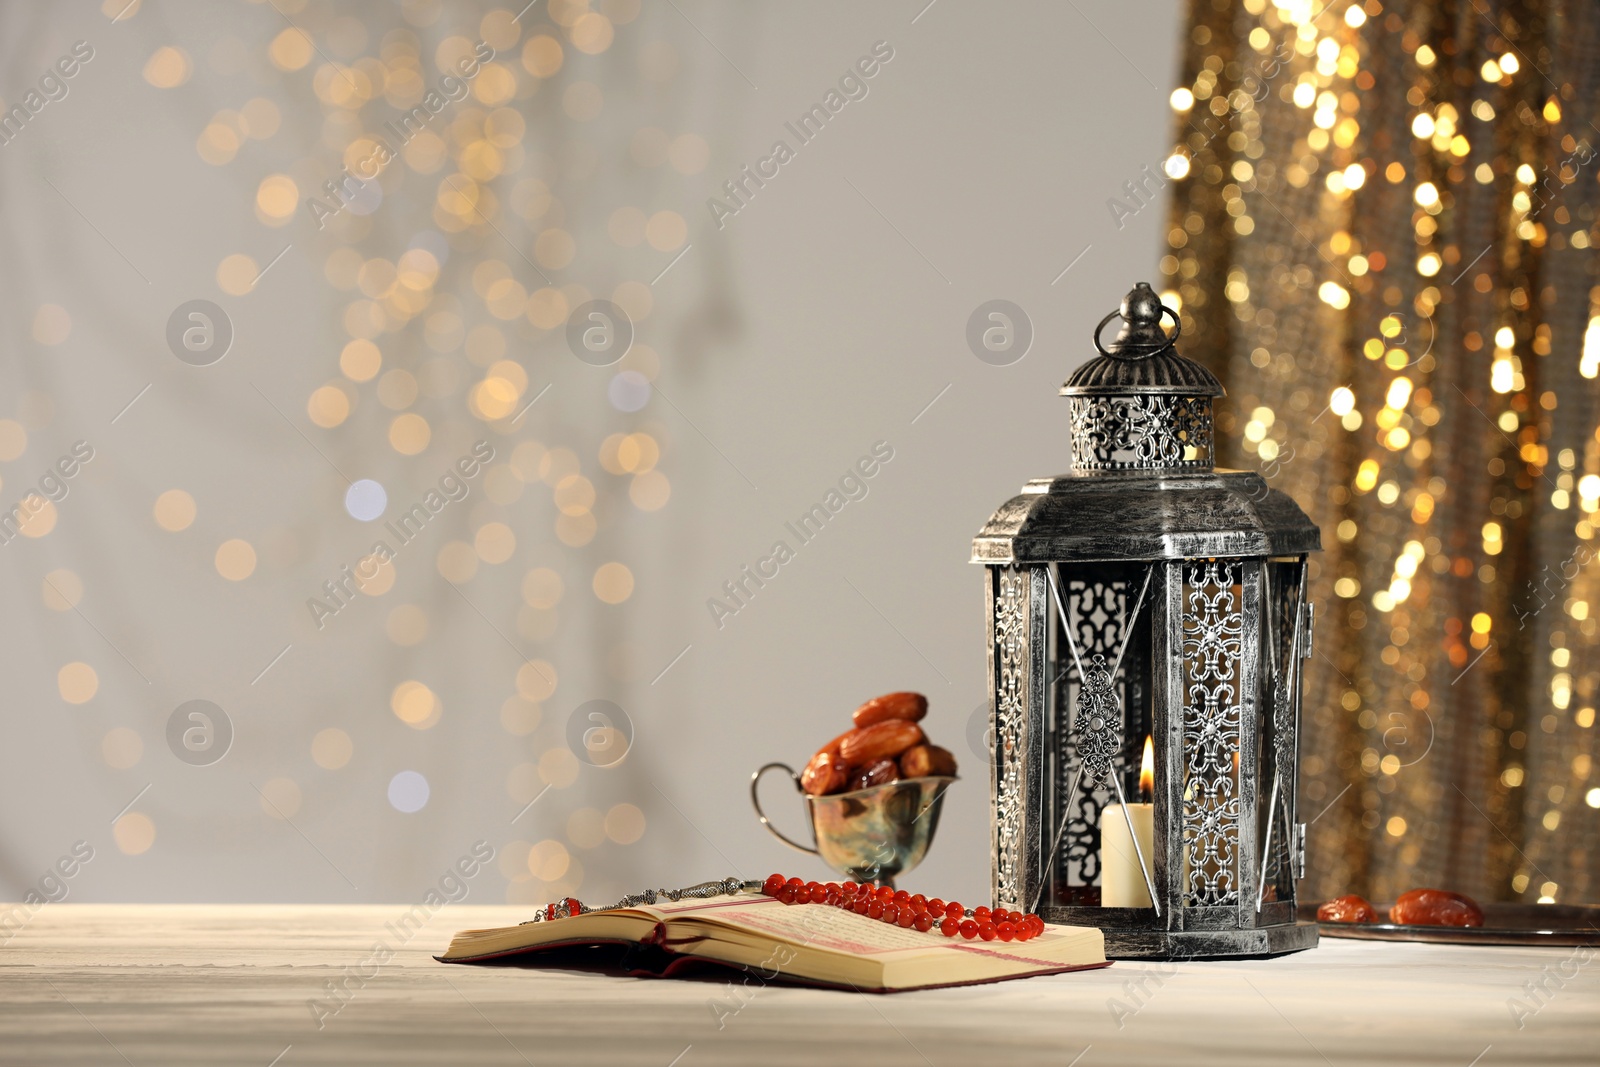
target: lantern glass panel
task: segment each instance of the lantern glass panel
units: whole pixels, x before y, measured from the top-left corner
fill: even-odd
[[[1305,591],[1306,561],[1304,556],[1271,558],[1265,565],[1263,590],[1261,716],[1259,762],[1267,788],[1258,809],[1258,839],[1265,842],[1262,887],[1259,895],[1263,904],[1292,900],[1298,871],[1297,780],[1301,665],[1311,651],[1305,630],[1308,609]],[[1271,783],[1281,776],[1281,782],[1274,793]]]
[[[1053,609],[1046,662],[1050,677],[1046,774],[1050,782],[1049,826],[1058,830],[1061,840],[1048,875],[1043,900],[1059,905],[1097,906],[1101,904],[1102,819],[1108,806],[1117,802],[1111,781],[1073,785],[1080,758],[1080,730],[1073,729],[1074,718],[1083,706],[1083,680],[1072,648],[1088,667],[1097,655],[1117,668],[1111,681],[1121,712],[1120,745],[1111,770],[1119,776],[1123,795],[1133,803],[1142,799],[1139,780],[1140,762],[1146,738],[1153,733],[1151,631],[1153,584],[1152,566],[1146,563],[1113,563],[1058,569],[1057,584],[1074,630],[1071,641],[1066,632],[1068,621]],[[1130,630],[1128,620],[1148,575],[1152,586]],[[1154,865],[1153,854],[1145,862]]]

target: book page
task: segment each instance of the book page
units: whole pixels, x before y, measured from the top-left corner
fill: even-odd
[[[593,940],[640,940],[650,937],[658,924],[665,922],[669,916],[698,911],[713,913],[728,906],[779,902],[769,897],[722,896],[676,902],[662,901],[657,904],[614,910],[601,910],[547,922],[530,922],[511,927],[458,931],[442,958],[453,959],[498,953],[553,943]]]
[[[814,949],[860,955],[874,955],[907,950],[925,951],[941,947],[942,936],[891,925],[824,904],[786,905],[767,897],[776,908],[753,901],[711,911],[702,917],[710,923],[721,924]],[[684,919],[700,919],[700,915],[674,917],[674,927]]]
[[[722,898],[714,908],[684,910],[673,914],[672,925],[675,930],[691,924],[712,929],[705,931],[714,938],[717,924],[773,940],[788,942],[808,949],[869,957],[953,952],[988,958],[1017,966],[1044,966],[1064,962],[1102,960],[1100,931],[1089,928],[1047,927],[1043,935],[1026,943],[951,939],[935,931],[923,932],[884,923],[824,904],[784,905],[772,898]]]

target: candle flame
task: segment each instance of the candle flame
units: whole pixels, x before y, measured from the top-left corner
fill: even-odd
[[[1153,795],[1154,772],[1153,761],[1153,737],[1147,736],[1142,756],[1139,782],[1139,786],[1142,796],[1147,799]]]

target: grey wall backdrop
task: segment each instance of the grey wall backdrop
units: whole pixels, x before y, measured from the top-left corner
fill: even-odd
[[[623,3],[449,4],[161,3],[0,4],[0,97],[25,111],[0,146],[0,236],[6,253],[0,493],[26,527],[0,544],[5,731],[0,750],[0,896],[142,901],[415,901],[481,839],[497,857],[469,888],[476,901],[606,900],[647,885],[825,869],[772,841],[747,808],[748,773],[770,759],[801,765],[865,697],[905,687],[929,694],[928,733],[965,761],[929,860],[906,883],[948,896],[982,897],[988,882],[987,770],[971,748],[985,668],[980,574],[966,563],[971,534],[1025,479],[1061,470],[1069,450],[1060,382],[1091,351],[1088,331],[1136,280],[1155,280],[1162,206],[1115,221],[1108,206],[1165,158],[1179,10],[1166,3]],[[569,349],[562,314],[588,298],[614,299],[635,317],[635,346],[619,364],[594,367]],[[414,138],[343,206],[323,189],[431,88],[446,98]],[[1024,310],[1033,336],[1022,359],[980,361],[966,335],[975,309],[999,298]],[[409,542],[386,530],[480,442],[494,454]],[[893,453],[808,543],[785,530],[876,448]],[[609,768],[576,757],[598,699],[629,750]],[[322,591],[382,541],[395,555],[344,605]],[[782,539],[794,556],[739,606],[723,590]],[[722,189],[781,141],[793,155],[738,206]],[[200,321],[186,362],[168,341],[175,311],[199,299],[221,310]],[[478,41],[494,50],[454,100],[440,79]],[[833,90],[845,102],[807,142],[788,128]],[[777,821],[800,833],[801,802],[771,781]],[[69,880],[45,877],[81,841],[94,851]],[[873,76],[840,80],[877,49]],[[204,331],[233,331],[222,359]],[[81,441],[93,459],[55,467]]]

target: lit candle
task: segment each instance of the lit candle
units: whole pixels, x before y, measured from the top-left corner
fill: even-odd
[[[1140,849],[1147,863],[1153,863],[1153,804],[1149,802],[1153,794],[1153,742],[1147,737],[1141,764],[1140,785],[1141,802],[1126,805],[1108,804],[1102,812],[1101,906],[1147,908],[1153,904],[1140,863]],[[1129,835],[1130,820],[1136,838]]]

